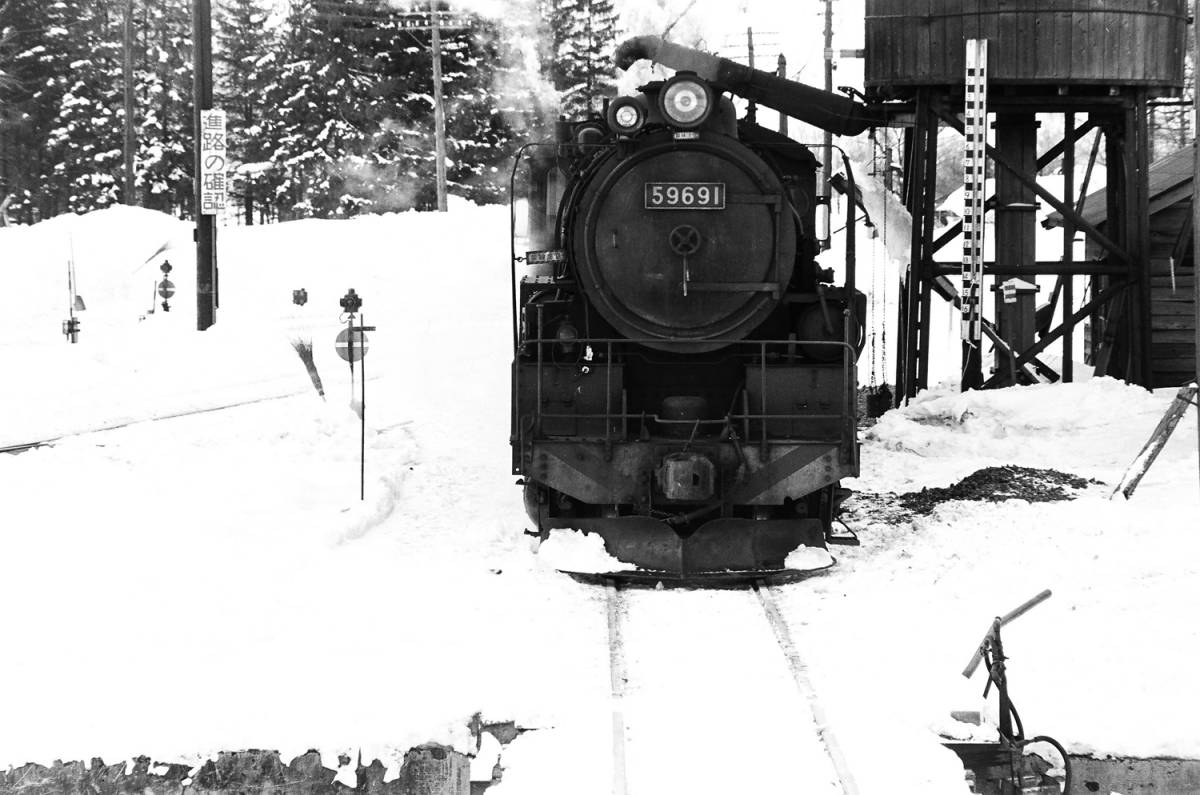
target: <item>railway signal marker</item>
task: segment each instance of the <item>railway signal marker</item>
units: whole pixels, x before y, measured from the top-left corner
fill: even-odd
[[[362,327],[343,329],[337,336],[335,342],[336,351],[341,358],[349,362],[360,361],[368,350],[368,339]]]

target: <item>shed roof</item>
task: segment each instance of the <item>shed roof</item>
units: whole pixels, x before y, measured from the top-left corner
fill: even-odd
[[[1148,179],[1149,213],[1153,215],[1165,208],[1190,197],[1192,193],[1193,163],[1195,145],[1158,159],[1150,165]],[[1100,189],[1090,194],[1085,198],[1081,214],[1084,220],[1093,225],[1102,224],[1106,219],[1107,208],[1106,189]],[[1048,214],[1043,224],[1047,228],[1061,226],[1063,219],[1061,213],[1053,212]]]

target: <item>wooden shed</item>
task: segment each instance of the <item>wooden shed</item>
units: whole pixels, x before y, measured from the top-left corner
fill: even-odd
[[[1196,271],[1192,245],[1193,146],[1152,162],[1149,169],[1150,255],[1150,313],[1151,387],[1181,386],[1195,378],[1196,317],[1194,282]],[[1107,192],[1100,190],[1087,196],[1081,213],[1084,219],[1103,229],[1107,218]],[[1101,256],[1101,251],[1094,244],[1088,243],[1088,256]],[[1109,374],[1123,375],[1117,359]],[[1050,225],[1062,219],[1054,213],[1046,222]],[[1100,345],[1100,334],[1092,333],[1093,346]]]

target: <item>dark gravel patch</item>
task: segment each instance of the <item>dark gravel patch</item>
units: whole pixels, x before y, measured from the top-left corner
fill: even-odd
[[[1098,481],[1048,469],[1036,469],[1009,465],[982,469],[946,488],[927,488],[920,491],[898,495],[899,504],[905,509],[915,514],[928,514],[940,503],[953,500],[964,500],[998,502],[1011,499],[1020,499],[1032,502],[1049,502],[1073,499],[1077,492]]]
[[[1050,469],[1039,469],[1009,465],[982,469],[947,487],[929,488],[902,494],[886,494],[857,493],[846,504],[847,517],[890,522],[904,521],[916,516],[930,514],[940,503],[956,500],[999,502],[1011,499],[1019,499],[1031,502],[1050,502],[1074,499],[1081,490],[1101,482]]]

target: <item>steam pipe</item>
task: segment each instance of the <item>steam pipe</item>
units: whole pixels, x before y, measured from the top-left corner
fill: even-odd
[[[657,36],[641,36],[628,39],[619,45],[614,55],[614,63],[624,71],[640,59],[646,59],[680,71],[692,71],[720,90],[727,91],[838,135],[856,135],[872,127],[885,126],[888,121],[883,111],[840,95],[793,81],[691,48],[668,42]]]

